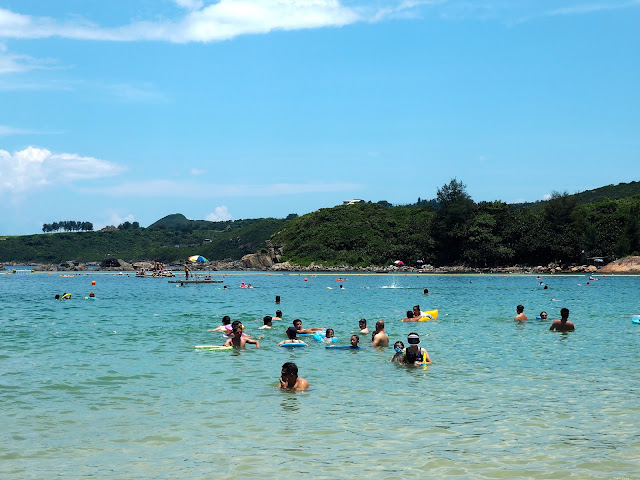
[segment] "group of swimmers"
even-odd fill
[[[421,347],[419,334],[415,332],[410,332],[407,338],[407,348],[401,340],[394,343],[394,354],[390,361],[403,365],[417,366],[431,364],[431,359],[426,349]],[[335,331],[331,328],[311,327],[306,329],[300,319],[295,319],[285,331],[287,339],[279,342],[278,346],[297,346],[301,344],[306,345],[298,336],[303,335],[313,335],[316,340],[331,344],[336,340]],[[239,321],[231,321],[230,316],[223,316],[221,325],[208,331],[218,331],[224,333],[227,338],[223,346],[242,348],[248,344],[260,349],[260,341],[251,338],[245,333],[243,324]],[[371,347],[389,347],[389,337],[385,330],[384,320],[377,320],[373,333],[368,330],[366,318],[358,320],[359,334],[371,334]],[[280,388],[295,390],[307,388],[309,383],[302,379],[298,381],[296,365],[289,362],[283,366],[282,376],[280,380]],[[258,329],[271,329],[274,321],[282,320],[282,310],[277,310],[275,316],[264,316],[263,325]],[[350,338],[350,345],[346,348],[360,349],[360,335],[354,333]],[[415,305],[416,315],[420,314],[420,307]]]
[[[420,345],[420,335],[416,332],[410,332],[407,337],[407,346],[401,341],[397,341],[393,344],[394,352],[391,361],[401,365],[414,366],[424,366],[431,365],[432,361],[427,350]],[[299,335],[313,335],[315,339],[329,344],[336,340],[334,330],[330,328],[323,328],[317,327],[305,328],[301,319],[295,319],[285,331],[287,339],[279,342],[279,346],[307,344],[298,338]],[[223,316],[222,325],[208,331],[219,331],[224,333],[227,338],[223,346],[243,348],[248,344],[260,349],[260,343],[244,333],[244,327],[240,321],[231,321],[230,316]],[[295,363],[287,362],[282,367],[279,388],[287,390],[300,391],[308,388],[309,384],[306,380],[298,376],[298,368]],[[371,347],[387,347],[389,343],[389,337],[384,329],[384,320],[377,320],[373,333],[368,330],[366,318],[358,320],[359,334],[371,334]],[[573,323],[568,320],[569,312],[568,308],[561,308],[561,319],[553,321],[549,330],[564,332],[572,331],[576,328]],[[264,316],[263,325],[258,329],[272,329],[274,321],[281,321],[283,317],[282,310],[277,310],[275,316]],[[415,305],[403,321],[414,321],[429,315],[420,310],[420,305]],[[526,321],[527,317],[524,313],[524,306],[518,305],[516,309],[517,314],[513,319],[520,322]],[[360,336],[354,333],[350,338],[350,344],[348,348],[359,349]],[[542,311],[538,319],[547,320],[547,312]]]
[[[565,332],[574,331],[576,326],[572,322],[568,320],[569,314],[569,308],[562,308],[560,312],[561,318],[553,321],[549,330],[554,331]],[[524,305],[517,305],[516,310],[516,316],[514,317],[514,321],[523,322],[528,320],[528,318],[524,312]],[[541,311],[537,318],[546,322],[548,316],[546,311]]]

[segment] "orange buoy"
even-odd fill
[[[306,283],[308,280],[308,278],[305,277],[304,280]]]
[[[91,283],[92,286],[95,286],[96,285],[96,281],[94,279]]]

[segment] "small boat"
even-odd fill
[[[173,284],[202,284],[219,283],[223,283],[223,280],[203,279],[197,279],[195,280],[169,280],[168,283]]]

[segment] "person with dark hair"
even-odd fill
[[[312,334],[317,331],[323,331],[326,329],[322,328],[317,328],[315,327],[306,329],[302,327],[302,322],[300,319],[296,319],[293,321],[293,325],[296,329],[298,334]]]
[[[414,332],[410,332],[407,338],[407,341],[409,345],[405,350],[404,357],[402,361],[405,365],[414,365],[414,366],[427,364],[431,364],[431,359],[426,349],[420,347],[420,339],[418,333]]]
[[[356,348],[356,349],[360,348],[358,344],[359,344],[359,336],[355,334],[351,336],[350,340],[350,344],[351,348]]]
[[[526,315],[524,313],[524,306],[522,305],[517,305],[516,309],[517,313],[518,314],[514,317],[514,321],[527,321],[528,319]]]
[[[289,340],[285,340],[279,343],[279,345],[297,343],[301,343],[306,345],[306,343],[301,340],[297,339],[297,331],[295,327],[293,326],[289,326],[286,331],[287,336]]]
[[[279,388],[284,390],[295,391],[302,391],[308,389],[309,385],[308,381],[303,378],[298,376],[298,368],[296,364],[292,362],[287,362],[282,365],[281,374],[279,381]]]
[[[417,319],[422,317],[426,315],[421,311],[421,310],[419,305],[414,305],[412,309],[413,313],[413,317]]]
[[[209,329],[208,331],[220,331],[225,333],[229,333],[232,331],[231,324],[231,320],[229,316],[225,314],[222,319],[222,324],[219,326],[213,329]]]
[[[539,315],[539,319],[545,321],[547,320],[548,315],[546,311],[541,311]]]
[[[414,322],[418,321],[418,318],[414,317],[414,315],[413,311],[408,311],[406,312],[406,316],[403,320],[402,318],[402,322]]]
[[[375,331],[372,336],[372,347],[387,347],[389,342],[389,336],[385,333],[384,328],[384,320],[380,320],[376,322],[376,327]]]
[[[281,310],[276,310],[275,315],[272,319],[277,321],[281,321],[283,315]]]
[[[272,327],[272,317],[270,316],[267,316],[263,317],[263,326],[257,328],[260,329],[271,329]]]
[[[359,323],[360,333],[362,334],[366,334],[370,333],[369,329],[367,327],[367,322],[365,318],[361,318],[358,323]]]
[[[556,330],[555,331],[563,332],[574,331],[575,327],[572,322],[568,321],[569,313],[569,308],[562,308],[560,314],[561,312],[561,319],[555,321],[551,324],[550,331]]]
[[[232,336],[225,342],[224,346],[232,346],[238,348],[244,348],[248,344],[255,344],[257,349],[261,347],[258,341],[249,338],[245,335],[243,335],[243,324],[239,321],[234,321],[232,324]]]
[[[402,363],[404,355],[404,349],[405,347],[402,341],[396,341],[394,344],[394,350],[395,352],[391,360],[391,362],[397,362]]]

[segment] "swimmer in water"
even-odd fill
[[[287,336],[289,340],[285,340],[279,343],[279,345],[295,343],[299,343],[303,344],[307,344],[301,340],[297,339],[297,331],[295,327],[293,326],[289,326],[286,331]]]
[[[402,322],[413,322],[417,321],[417,318],[414,317],[413,311],[408,311],[406,312],[406,316],[403,320],[402,318]]]
[[[263,322],[264,322],[263,326],[259,327],[259,329],[271,329],[272,327],[272,317],[270,316],[266,316],[263,318]]]
[[[384,329],[384,320],[380,320],[376,322],[376,329],[372,336],[372,347],[387,347],[389,342],[389,338]]]
[[[322,342],[331,343],[334,341],[335,337],[334,335],[335,335],[334,331],[332,328],[328,328],[326,331],[325,336]]]
[[[569,308],[561,308],[561,319],[555,321],[551,324],[550,331],[556,331],[563,332],[574,331],[575,327],[572,322],[568,321],[569,313]]]
[[[403,361],[404,353],[404,347],[405,349],[403,342],[399,341],[398,341],[394,343],[394,350],[395,352],[392,358],[391,357],[391,362],[397,362],[401,363]]]
[[[514,321],[527,321],[528,319],[526,315],[524,313],[524,306],[522,305],[517,305],[516,312],[517,310],[517,314],[514,318]]]
[[[351,336],[350,340],[350,344],[351,348],[359,348],[359,336],[354,334],[354,335]]]
[[[360,333],[365,334],[371,333],[367,327],[367,323],[366,319],[363,318],[359,320],[359,323]]]
[[[222,319],[222,324],[219,326],[213,329],[209,329],[208,331],[220,331],[226,333],[228,333],[232,331],[231,324],[231,320],[229,316],[225,314]]]
[[[282,318],[283,315],[281,310],[276,310],[275,315],[276,316],[272,317],[273,320],[280,321],[284,318]]]
[[[409,345],[406,349],[403,361],[404,365],[427,365],[432,363],[429,355],[426,349],[420,347],[420,340],[419,335],[415,332],[410,332],[407,338]]]
[[[232,329],[233,333],[232,337],[225,342],[224,346],[232,346],[236,348],[244,348],[248,344],[252,344],[256,345],[256,348],[260,348],[260,345],[258,341],[249,338],[245,335],[243,335],[243,327],[242,323],[238,321],[234,321],[232,324]]]
[[[541,320],[546,321],[547,319],[547,312],[543,311],[541,311],[539,315],[540,319]]]
[[[298,376],[298,368],[296,364],[292,362],[287,362],[282,365],[281,374],[279,381],[279,388],[283,390],[296,391],[303,391],[309,389],[309,382],[303,378]]]
[[[316,332],[317,331],[322,331],[326,329],[322,328],[317,328],[315,327],[306,329],[302,327],[302,322],[300,319],[296,319],[293,321],[293,325],[296,329],[298,334],[312,334]]]

